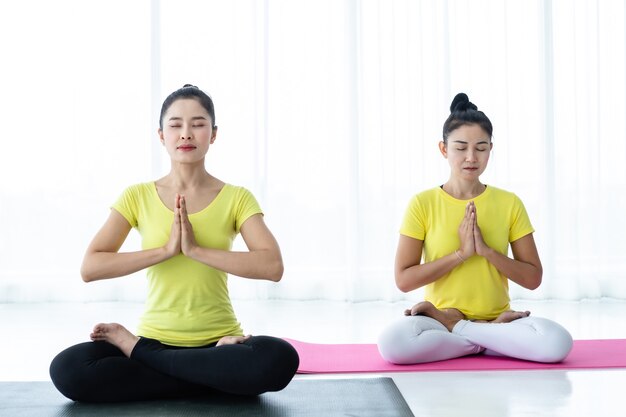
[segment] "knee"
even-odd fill
[[[275,390],[280,390],[287,386],[296,373],[299,366],[299,355],[293,346],[284,340],[280,339],[274,339],[274,345],[272,349],[274,352],[274,364],[273,368],[280,377]]]
[[[78,381],[77,372],[78,367],[75,361],[75,357],[72,353],[73,348],[68,348],[58,354],[52,361],[49,368],[49,373],[52,381],[57,390],[66,397],[72,400],[77,401],[81,399],[81,388],[82,384]]]
[[[559,329],[554,331],[551,335],[549,343],[547,343],[548,347],[548,351],[544,362],[561,362],[568,356],[573,346],[573,339],[569,332],[563,327],[559,326]]]
[[[540,362],[551,363],[559,362],[565,359],[570,352],[573,346],[573,339],[570,333],[562,326],[557,323],[547,319],[539,318],[535,318],[533,325],[542,336],[542,349],[536,360]]]
[[[259,355],[259,359],[260,365],[257,370],[258,378],[260,382],[254,395],[269,391],[279,391],[286,387],[293,378],[299,366],[299,355],[293,346],[284,340],[278,338],[266,336],[255,336],[252,341],[253,348]]]
[[[407,363],[407,351],[406,346],[410,338],[414,338],[417,334],[415,327],[408,318],[396,321],[382,331],[379,336],[377,344],[378,350],[381,356],[385,361],[396,364],[401,364],[410,363],[410,359]]]
[[[397,363],[397,353],[398,353],[396,348],[398,344],[395,336],[395,332],[392,332],[388,326],[381,334],[380,333],[377,343],[378,350],[381,356],[385,361],[393,363]]]
[[[69,347],[58,354],[52,361],[49,368],[49,373],[52,381],[58,391],[68,398],[75,401],[97,401],[97,393],[94,389],[99,379],[95,372],[98,360],[101,356],[110,354],[111,349],[117,349],[105,342],[86,342]]]

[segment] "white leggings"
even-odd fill
[[[379,338],[378,347],[381,356],[389,362],[397,364],[410,364],[430,362],[455,358],[467,355],[481,353],[503,356],[538,362],[559,362],[567,356],[573,345],[572,337],[567,330],[557,323],[547,319],[535,317],[528,317],[515,320],[509,323],[478,323],[465,320],[459,321],[450,332],[437,320],[424,316],[404,316],[383,331]]]

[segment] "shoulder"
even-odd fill
[[[521,204],[522,202],[520,198],[514,193],[500,188],[489,185],[488,187],[489,191],[489,197],[499,202],[514,204]]]
[[[419,192],[412,197],[409,202],[405,214],[405,218],[424,218],[429,216],[429,213],[436,211],[436,207],[441,206],[442,190],[438,187]]]
[[[250,211],[261,212],[259,204],[252,192],[245,187],[241,186],[238,186],[226,183],[220,192],[219,196],[221,204],[231,207],[232,210],[239,215],[243,213],[247,213]]]
[[[238,200],[244,200],[250,198],[254,198],[254,196],[250,190],[243,186],[236,185],[225,183],[222,189],[221,193],[233,200],[237,201]]]
[[[138,183],[126,187],[118,198],[111,207],[123,215],[126,219],[133,227],[137,226],[137,220],[141,208],[148,204],[156,193],[154,190],[154,183]]]
[[[153,182],[148,182],[144,183],[139,183],[128,186],[121,193],[118,198],[118,204],[124,202],[127,204],[133,203],[136,204],[140,201],[148,198],[152,198],[155,193],[155,187]]]
[[[414,204],[425,204],[436,200],[442,196],[442,191],[440,187],[435,187],[422,191],[414,195],[411,201]]]
[[[139,183],[127,186],[119,196],[113,207],[119,210],[123,207],[130,208],[142,206],[153,202],[155,198],[158,198],[155,186],[153,182],[149,182],[145,183]]]
[[[123,194],[132,195],[144,195],[152,193],[155,187],[154,182],[144,182],[142,183],[138,183],[128,186],[124,189]]]
[[[258,202],[250,190],[242,186],[237,186],[229,184],[225,184],[221,192],[221,200],[225,207],[224,207],[232,216],[234,221],[235,231],[239,232],[241,227],[246,220],[255,214],[261,214],[263,213]]]

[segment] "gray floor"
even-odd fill
[[[259,396],[245,397],[220,394],[209,395],[201,398],[172,400],[140,401],[117,403],[75,403],[64,398],[49,381],[12,382],[0,382],[0,416],[5,417],[109,417],[113,416],[136,417],[253,417],[344,417],[349,416],[372,417],[414,417],[392,379],[388,377],[375,378],[325,379],[301,379],[292,381],[285,389],[279,392],[268,392]]]
[[[392,376],[416,416],[478,416],[482,417],[549,416],[625,416],[626,412],[622,394],[626,381],[626,369],[605,370],[461,372],[437,372],[342,375],[305,375],[297,378],[320,378]],[[0,304],[0,332],[3,336],[0,359],[0,381],[48,380],[47,366],[55,354],[68,345],[86,340],[94,323],[117,321],[133,329],[143,306],[133,303],[92,303],[88,304]],[[343,303],[316,301],[302,302],[267,301],[263,302],[235,301],[235,308],[246,332],[254,334],[266,334],[322,343],[374,343],[379,331],[405,308],[405,303]],[[576,302],[514,302],[514,308],[531,310],[532,314],[553,319],[564,325],[578,339],[626,338],[626,302],[613,300]]]

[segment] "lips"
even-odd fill
[[[197,148],[195,146],[185,145],[184,145],[182,146],[177,147],[177,150],[184,151],[191,151]]]

